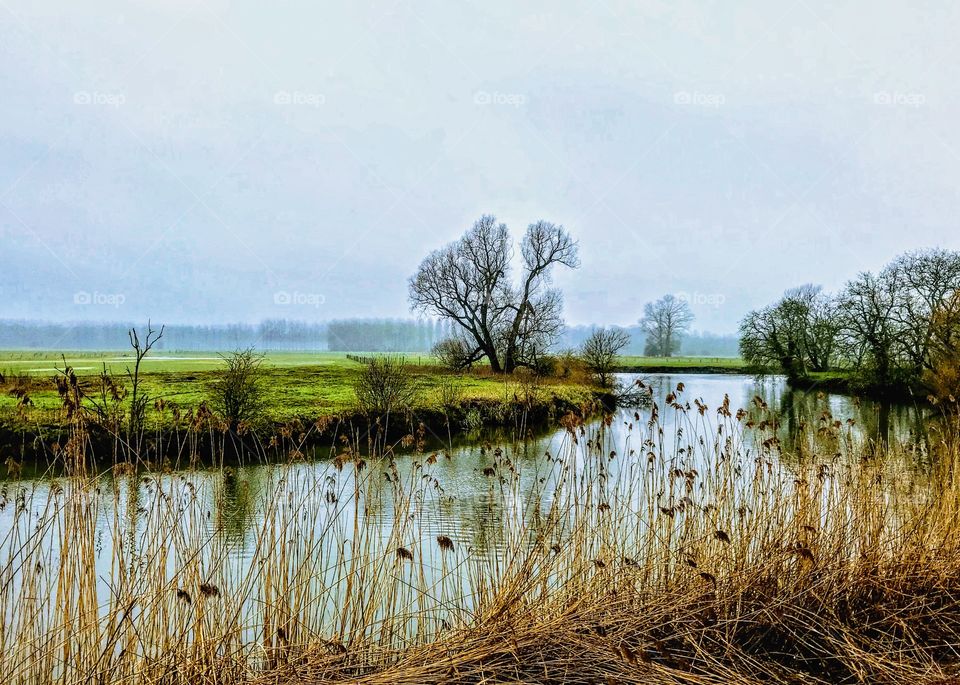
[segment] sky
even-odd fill
[[[834,291],[858,271],[875,270],[904,250],[937,246],[960,250],[957,213],[960,184],[960,47],[955,39],[960,5],[950,2],[617,2],[410,1],[236,2],[229,0],[0,0],[0,318],[216,323],[281,318],[315,321],[337,317],[410,317],[406,281],[427,253],[457,238],[483,213],[495,214],[518,236],[539,218],[563,225],[580,241],[581,268],[556,274],[569,323],[634,324],[644,303],[668,292],[689,299],[698,329],[732,333],[746,311],[772,301],[786,288],[811,281]]]

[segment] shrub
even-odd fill
[[[538,377],[551,377],[556,375],[558,367],[558,360],[557,356],[550,354],[544,354],[536,356],[529,369]]]
[[[576,383],[584,383],[590,380],[591,372],[584,360],[579,357],[576,351],[567,349],[556,356],[556,362],[555,373],[556,377]]]
[[[228,355],[221,355],[227,367],[220,372],[211,387],[211,405],[220,416],[229,422],[231,429],[235,429],[242,424],[253,424],[262,419],[265,403],[262,363],[263,356],[254,352],[251,347],[244,350],[238,350]]]
[[[433,348],[431,352],[441,366],[452,370],[459,371],[470,367],[477,360],[474,352],[464,339],[457,337],[452,337],[439,341]]]
[[[403,358],[395,356],[383,356],[370,359],[354,382],[354,389],[360,409],[368,414],[383,415],[409,408],[413,404],[418,392],[418,387]]]

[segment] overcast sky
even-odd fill
[[[690,296],[700,329],[731,332],[745,311],[774,299],[784,288],[810,281],[834,290],[858,270],[876,269],[901,251],[926,246],[960,247],[957,215],[960,174],[959,4],[952,2],[589,2],[233,2],[229,0],[0,0],[0,318],[155,320],[171,322],[253,321],[277,317],[313,320],[357,316],[408,316],[406,281],[427,252],[458,237],[482,213],[494,213],[519,235],[532,220],[564,224],[580,241],[582,268],[559,275],[570,323],[633,323],[646,301],[669,291]]]

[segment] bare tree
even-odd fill
[[[562,226],[543,221],[539,221],[529,226],[521,244],[521,250],[524,272],[519,290],[514,296],[510,308],[513,312],[513,318],[505,341],[504,370],[509,373],[519,365],[533,365],[537,355],[546,351],[562,330],[562,296],[559,290],[548,288],[552,268],[556,263],[573,269],[579,266],[577,245]]]
[[[471,345],[470,356],[478,358],[487,357],[494,371],[502,371],[496,336],[506,324],[508,313],[505,303],[510,300],[509,283],[509,262],[511,254],[508,231],[505,224],[497,224],[493,216],[484,216],[459,240],[432,253],[424,259],[409,285],[411,303],[414,308],[446,318],[459,328]]]
[[[756,310],[749,311],[739,325],[740,339],[740,352],[743,359],[752,365],[762,368],[777,368],[785,371],[791,367],[787,344],[784,337],[781,333],[782,323],[777,315],[775,306],[769,306]]]
[[[867,364],[873,383],[882,386],[895,385],[902,340],[905,332],[902,326],[893,316],[900,297],[900,287],[892,270],[885,270],[878,276],[865,271],[848,283],[840,296],[839,306],[843,322],[843,332],[847,342],[855,351],[856,356]]]
[[[820,286],[806,284],[787,291],[774,309],[774,314],[781,322],[780,329],[785,349],[786,369],[791,368],[795,375],[805,375],[811,371],[824,371],[829,370],[836,346],[840,325],[835,301],[823,293]]]
[[[960,253],[939,249],[906,252],[884,269],[884,277],[894,280],[898,286],[891,316],[902,335],[900,343],[912,369],[912,373],[918,377],[931,368],[931,347],[936,328],[935,319],[950,316],[949,309],[957,304],[956,295],[960,289]]]
[[[775,305],[750,312],[740,324],[740,347],[743,358],[754,366],[778,368],[794,379],[802,377],[811,371],[827,371],[835,359],[841,324],[834,299],[824,294],[819,286],[807,284],[787,291]]]
[[[472,360],[487,359],[493,371],[511,373],[519,366],[531,366],[553,341],[562,329],[562,297],[558,290],[549,288],[551,269],[558,264],[572,268],[578,267],[577,245],[562,226],[540,221],[529,226],[521,243],[523,273],[516,284],[511,277],[510,264],[514,252],[507,226],[486,214],[457,241],[435,251],[425,258],[408,285],[413,309],[442,317],[454,323],[466,347],[462,358]]]
[[[615,367],[619,353],[630,343],[630,335],[625,331],[618,328],[598,328],[583,343],[580,353],[582,358],[596,376],[599,383],[605,387],[609,385],[611,375]]]
[[[128,419],[128,442],[134,453],[139,453],[146,409],[149,399],[148,395],[141,390],[140,383],[140,368],[143,360],[163,335],[165,326],[161,326],[159,331],[154,330],[149,319],[146,333],[142,341],[136,328],[131,328],[128,333],[130,345],[134,352],[134,369],[127,368],[127,374],[132,386],[130,413]]]
[[[688,332],[694,317],[686,300],[678,298],[671,294],[667,294],[658,300],[646,304],[644,310],[644,316],[640,321],[641,328],[647,335],[645,355],[669,357],[679,351],[682,336]]]
[[[827,371],[838,361],[837,352],[842,324],[837,299],[822,292],[821,286],[804,286],[813,289],[806,304],[806,323],[803,339],[803,347],[812,371]]]

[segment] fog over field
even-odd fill
[[[518,235],[538,218],[564,225],[580,243],[581,269],[557,271],[568,323],[636,323],[644,303],[668,291],[689,296],[699,329],[731,333],[744,313],[798,283],[814,282],[834,290],[859,270],[879,268],[901,251],[925,246],[960,247],[954,212],[960,178],[957,23],[960,6],[932,1],[920,11],[906,5],[814,2],[779,3],[557,2],[287,2],[265,8],[261,3],[202,0],[86,3],[4,0],[0,7],[0,242],[0,318],[211,323],[410,316],[406,282],[426,253],[458,237],[483,213],[493,213]]]

